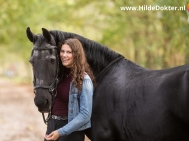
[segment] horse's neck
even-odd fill
[[[90,66],[93,71],[94,75],[96,76],[100,73],[111,63],[118,57],[120,56],[118,55],[107,55],[109,54],[104,52],[99,49],[97,53],[94,49],[91,53],[90,51],[90,54],[86,53],[87,60]]]
[[[100,44],[93,41],[87,39],[83,41],[83,46],[86,53],[87,60],[91,68],[92,69],[95,76],[99,75],[99,73],[100,73],[111,63],[116,59],[121,56],[121,55],[115,52]]]

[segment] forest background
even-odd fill
[[[128,59],[146,68],[153,69],[165,69],[189,63],[189,23],[187,22],[188,16],[186,10],[186,6],[189,1],[185,0],[137,0],[133,1],[123,0],[92,0],[59,0],[27,0],[23,1],[17,0],[14,1],[10,0],[0,0],[0,28],[0,79],[3,80],[12,81],[16,83],[32,83],[32,74],[31,67],[28,61],[30,57],[30,53],[33,45],[27,38],[26,33],[26,28],[29,26],[34,34],[41,33],[41,28],[45,28],[49,30],[59,30],[76,33],[90,39],[98,42],[123,55]],[[177,7],[177,10],[168,10],[164,9],[150,10],[150,7],[164,7],[168,6]],[[140,8],[140,10],[135,10],[135,8]]]

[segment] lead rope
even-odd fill
[[[51,110],[52,111],[53,104],[54,106],[55,99],[57,95],[57,89],[55,89],[55,95],[53,92],[54,90],[51,91],[53,97],[52,102],[51,108],[50,109],[50,113],[49,111],[48,115],[46,119],[45,116],[44,112],[42,112],[42,115],[44,123],[47,125],[50,118],[51,118],[52,114]],[[56,88],[59,81],[57,79],[56,86]]]

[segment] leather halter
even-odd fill
[[[51,112],[52,108],[52,106],[56,97],[57,93],[56,89],[57,87],[57,85],[59,81],[58,77],[59,65],[59,58],[58,54],[56,55],[57,61],[57,65],[56,76],[52,83],[49,85],[36,85],[35,80],[35,75],[34,78],[34,83],[33,81],[34,87],[34,92],[35,94],[36,89],[42,88],[43,89],[48,89],[52,97],[52,102],[50,110],[46,119],[45,118],[44,112],[42,112],[43,119],[45,124],[47,124],[47,123],[50,118],[52,114]],[[57,46],[53,46],[49,47],[44,47],[42,48],[34,47],[33,50],[48,50],[57,49]]]

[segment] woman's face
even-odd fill
[[[73,57],[72,50],[70,46],[66,44],[63,44],[60,51],[60,58],[62,62],[62,65],[66,67],[67,68],[71,68],[73,63]]]

